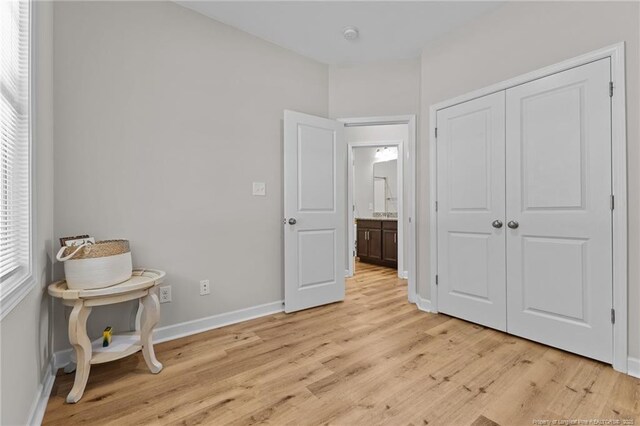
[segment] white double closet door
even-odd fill
[[[606,362],[612,362],[612,321],[611,106],[609,92],[610,62],[607,58],[444,109],[437,112],[438,286],[438,310],[457,317]]]

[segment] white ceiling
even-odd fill
[[[326,1],[297,2],[291,1],[177,1],[182,5],[210,17],[303,55],[328,64],[350,64],[412,58],[419,56],[422,47],[446,33],[500,6],[503,2],[411,1],[354,1],[348,2]],[[351,25],[356,26],[361,34],[358,40],[346,41],[342,35],[343,28]]]

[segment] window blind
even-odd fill
[[[0,297],[5,296],[12,287],[19,285],[30,272],[30,235],[31,231],[30,208],[31,203],[30,176],[30,7],[30,1],[2,0],[0,6],[0,186]]]

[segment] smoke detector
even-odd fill
[[[359,36],[359,32],[357,28],[353,26],[349,26],[343,29],[343,35],[345,39],[351,41],[357,39]]]

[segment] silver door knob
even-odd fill
[[[297,222],[295,218],[290,218],[288,221],[289,224],[291,225],[295,225]]]
[[[519,227],[519,223],[516,221],[509,221],[507,225],[510,229],[517,229]]]
[[[497,229],[502,228],[503,224],[503,222],[499,220],[495,220],[492,222],[492,226]]]

